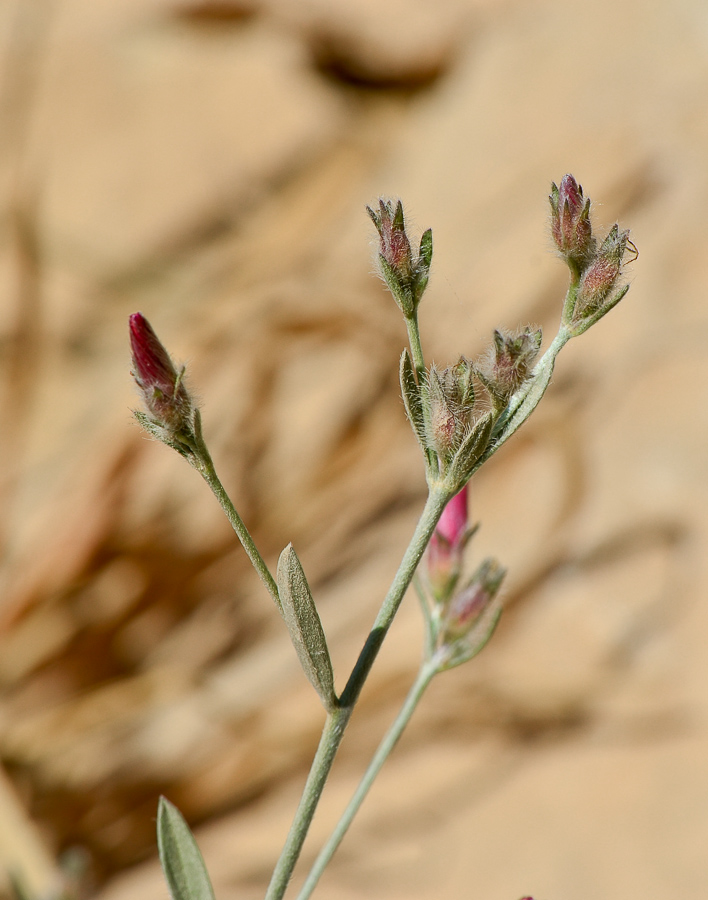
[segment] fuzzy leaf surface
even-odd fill
[[[331,660],[323,628],[302,565],[290,543],[280,555],[277,568],[277,581],[284,619],[303,670],[320,697],[327,710],[333,710],[337,704]]]
[[[407,415],[415,433],[424,451],[426,450],[426,440],[423,410],[419,387],[415,379],[412,363],[408,350],[404,350],[401,357],[399,372],[402,396]]]
[[[159,856],[172,900],[215,900],[213,889],[203,858],[192,833],[180,811],[164,797],[160,797],[157,818],[157,836]]]

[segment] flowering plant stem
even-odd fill
[[[429,684],[438,671],[437,661],[433,659],[424,661],[400,711],[381,742],[357,788],[329,838],[316,859],[296,900],[308,900],[346,833],[373,783],[408,723]]]
[[[313,761],[302,797],[266,894],[266,900],[279,900],[283,897],[301,850],[327,778],[360,692],[387,633],[450,495],[441,489],[431,491],[405,554],[339,701],[339,708],[328,715],[317,752]]]
[[[417,379],[419,383],[424,376],[425,370],[425,366],[420,335],[418,322],[417,309],[410,316],[406,316],[405,319],[413,363]]]
[[[219,479],[202,434],[200,414],[184,383],[184,367],[178,369],[141,312],[132,314],[129,321],[134,376],[146,409],[134,413],[148,433],[180,453],[202,476],[215,495],[258,574],[282,615],[304,672],[322,701],[328,715],[302,796],[266,894],[266,900],[282,900],[299,857],[332,765],[364,684],[423,555],[433,538],[418,584],[426,623],[426,657],[403,707],[379,747],[355,793],[303,885],[298,900],[308,900],[382,766],[392,750],[434,675],[472,659],[487,644],[502,611],[498,594],[505,570],[494,558],[485,559],[466,583],[460,582],[465,546],[475,530],[468,527],[466,486],[473,474],[528,420],[550,384],[557,355],[567,342],[592,326],[620,301],[628,289],[620,277],[627,245],[637,254],[627,232],[614,225],[599,247],[589,220],[590,203],[573,177],[566,174],[559,186],[551,185],[551,233],[571,275],[557,334],[539,362],[532,368],[542,345],[542,330],[528,327],[510,333],[496,328],[488,357],[476,365],[463,355],[454,366],[425,368],[416,309],[428,284],[433,248],[430,228],[422,235],[417,253],[412,250],[401,203],[381,199],[376,210],[366,207],[380,237],[378,260],[382,276],[404,316],[411,350],[401,355],[399,375],[406,413],[423,452],[429,495],[415,530],[341,696],[335,693],[333,668],[325,633],[304,571],[291,543],[282,551],[275,579]],[[173,900],[209,900],[214,896],[200,852],[178,810],[161,800],[158,828],[161,859]],[[483,388],[487,402],[477,404],[475,384]]]
[[[261,580],[276,604],[281,609],[281,604],[276,583],[271,573],[256,546],[254,541],[217,475],[212,459],[202,435],[200,418],[198,412],[196,418],[195,440],[192,448],[195,458],[195,466],[210,488],[221,506],[239,540]]]

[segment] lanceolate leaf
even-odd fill
[[[195,840],[185,820],[177,808],[162,796],[159,801],[157,820],[157,836],[159,856],[172,900],[215,900],[213,889],[202,856]]]
[[[332,666],[324,632],[303,568],[291,544],[282,551],[277,568],[277,583],[282,606],[283,616],[304,672],[318,693],[326,709],[333,710],[337,704]]]
[[[433,252],[433,244],[432,231],[429,227],[422,235],[419,247],[419,261],[424,267],[426,271],[429,270],[431,264]]]
[[[401,357],[400,366],[400,379],[402,395],[407,415],[417,437],[424,451],[426,450],[425,426],[420,391],[413,372],[412,364],[408,350],[404,350]]]

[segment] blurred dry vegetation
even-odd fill
[[[510,568],[506,618],[488,651],[434,685],[322,885],[322,897],[514,899],[523,893],[560,900],[704,899],[708,829],[708,676],[705,541],[708,519],[706,300],[708,169],[708,12],[702,2],[511,0],[8,0],[0,6],[0,585],[0,868],[21,873],[34,896],[47,898],[61,889],[114,900],[167,896],[153,858],[156,798],[163,791],[195,825],[221,900],[261,897],[322,726],[322,708],[301,673],[280,621],[208,490],[177,455],[146,439],[132,422],[126,316],[139,308],[189,373],[217,469],[269,562],[291,540],[304,563],[327,631],[340,687],[356,656],[425,497],[422,466],[399,399],[396,370],[405,335],[397,310],[371,272],[371,230],[363,208],[380,194],[402,196],[419,227],[434,227],[434,277],[421,314],[428,357],[442,363],[483,352],[493,327],[537,323],[553,335],[566,279],[546,237],[548,183],[572,170],[595,201],[596,224],[629,226],[642,255],[628,274],[636,282],[617,311],[564,351],[544,407],[475,481],[472,514],[483,522],[472,552],[495,554]],[[408,598],[364,694],[304,857],[311,860],[415,674],[421,638],[416,602]]]

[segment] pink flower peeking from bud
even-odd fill
[[[183,382],[183,368],[179,373],[169,355],[145,317],[140,312],[130,315],[129,324],[133,366],[133,374],[153,423],[161,427],[172,437],[192,431],[193,404]]]
[[[444,509],[433,536],[433,541],[442,537],[449,546],[458,546],[462,541],[467,530],[468,514],[468,487],[467,485],[450,500]]]
[[[452,592],[459,577],[462,567],[464,549],[469,536],[468,525],[468,490],[466,486],[447,503],[425,553],[425,568],[427,581],[434,597],[439,603],[446,600]]]

